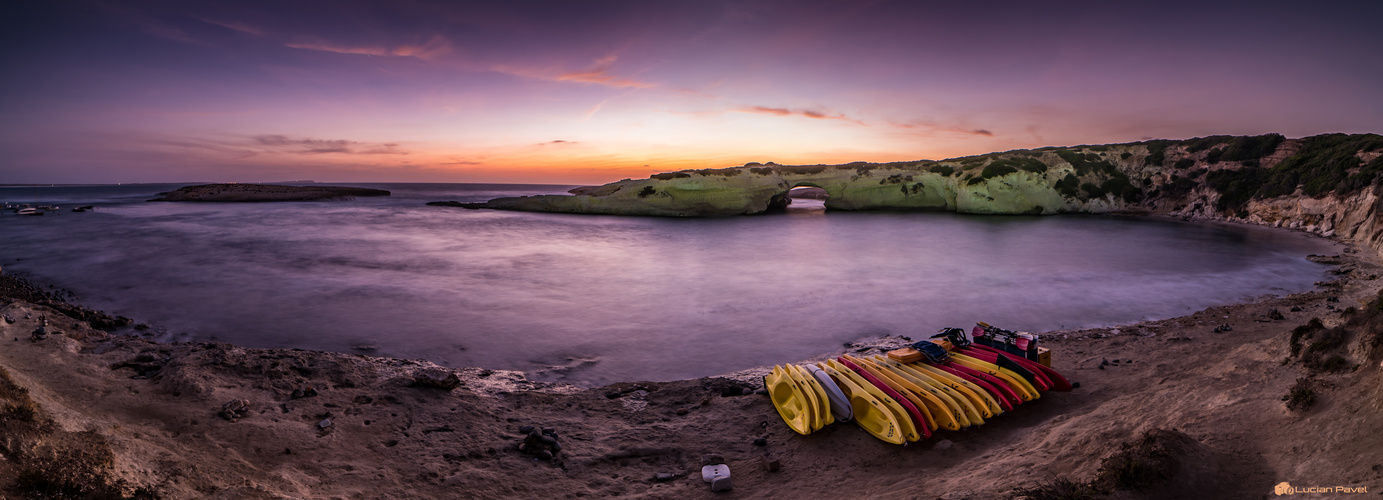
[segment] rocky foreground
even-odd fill
[[[1383,421],[1383,302],[1378,297],[1383,270],[1367,252],[1315,259],[1335,265],[1339,280],[1322,283],[1317,291],[1200,311],[1184,317],[1097,330],[1048,332],[1043,338],[1055,353],[1054,367],[1082,386],[1070,393],[1050,392],[971,431],[945,432],[905,447],[885,444],[850,424],[836,424],[806,437],[788,431],[766,397],[753,393],[764,368],[718,377],[670,382],[632,382],[591,389],[528,381],[521,372],[445,368],[425,362],[298,350],[251,349],[220,343],[163,343],[101,331],[121,321],[69,307],[50,294],[5,277],[0,312],[0,498],[568,498],[596,497],[687,498],[715,496],[698,475],[705,455],[717,454],[732,469],[734,488],[725,498],[1058,498],[1093,498],[1264,498],[1278,484],[1383,489],[1383,451],[1375,434]],[[909,342],[888,336],[848,345],[846,352],[877,353]],[[550,434],[527,437],[525,426],[549,429]]]
[[[169,192],[161,193],[161,197],[150,201],[248,202],[351,200],[359,196],[390,196],[390,192],[386,190],[354,187],[330,186],[301,186],[254,184],[240,184],[213,184],[188,186]]]

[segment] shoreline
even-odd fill
[[[1383,454],[1355,441],[1383,423],[1376,360],[1343,374],[1307,374],[1323,381],[1319,407],[1303,413],[1286,410],[1279,399],[1305,368],[1285,355],[1293,328],[1319,316],[1328,328],[1346,322],[1345,307],[1363,308],[1383,287],[1378,257],[1333,238],[1355,252],[1340,254],[1336,269],[1353,268],[1317,290],[1203,309],[1184,316],[1108,327],[1041,333],[1055,354],[1054,367],[1084,386],[1069,393],[1051,393],[976,430],[944,433],[906,447],[889,446],[844,423],[806,437],[789,432],[765,397],[742,393],[757,386],[764,366],[711,377],[664,382],[623,382],[595,388],[529,381],[523,373],[479,368],[450,369],[422,361],[292,349],[253,349],[213,342],[160,343],[136,337],[114,337],[92,327],[92,317],[72,318],[53,308],[5,297],[0,310],[17,321],[0,327],[0,364],[53,425],[31,439],[52,446],[92,433],[112,458],[89,469],[90,489],[105,483],[126,496],[152,490],[165,498],[446,497],[463,490],[482,497],[615,495],[658,498],[710,494],[696,473],[701,454],[722,453],[736,476],[732,497],[784,497],[835,493],[890,497],[936,492],[943,498],[997,498],[1055,477],[1084,481],[1123,443],[1151,429],[1173,429],[1188,436],[1206,469],[1176,474],[1179,481],[1234,497],[1261,497],[1276,483],[1383,486]],[[566,448],[552,464],[517,451],[522,425],[555,427]],[[14,491],[24,464],[22,451],[0,450],[0,495]],[[908,342],[900,336],[855,342],[843,352],[878,353]],[[38,342],[24,337],[48,314],[53,335]],[[783,471],[768,473],[760,463],[765,454],[781,460]],[[224,404],[247,400],[244,411],[223,419]],[[1370,360],[1373,353],[1348,351],[1351,360]],[[1219,324],[1233,325],[1232,333],[1211,332]],[[310,386],[317,396],[294,397]],[[915,475],[918,467],[945,473]],[[847,473],[864,481],[839,482]],[[1275,308],[1285,319],[1267,319]]]

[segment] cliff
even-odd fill
[[[978,214],[1129,213],[1170,215],[1190,219],[1218,219],[1294,228],[1354,241],[1379,251],[1383,230],[1378,217],[1383,186],[1377,175],[1383,171],[1383,136],[1372,134],[1328,134],[1296,139],[1270,134],[1259,136],[1213,136],[1183,140],[1156,140],[1122,144],[1039,148],[933,161],[793,166],[751,163],[740,167],[660,173],[647,178],[574,189],[571,194],[500,198],[466,207],[553,212],[658,216],[718,216],[760,214],[788,205],[788,190],[803,185],[826,190],[828,210],[941,210]]]
[[[187,186],[170,192],[162,193],[163,197],[148,201],[192,201],[237,202],[295,201],[348,200],[358,196],[390,196],[390,192],[386,190],[352,187],[330,186],[298,186],[255,184],[209,184],[205,185]]]

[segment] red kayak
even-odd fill
[[[936,365],[929,365],[976,385],[989,394],[1000,406],[1005,411],[1011,411],[1013,406],[1008,400],[1004,393],[990,384],[985,380],[975,377],[953,370],[949,370],[945,367]]]
[[[838,357],[837,361],[867,380],[901,405],[911,416],[923,439],[931,437],[930,423],[912,403],[895,390],[855,364],[843,357]]]
[[[977,344],[972,344],[969,348],[975,348],[984,351],[995,353],[998,355],[1005,355],[1036,374],[1040,373],[1046,376],[1053,390],[1062,391],[1068,391],[1072,390],[1072,386],[1070,382],[1058,372],[1051,368],[1023,357],[1009,354],[994,348]]]
[[[1018,360],[1016,356],[1010,355],[1003,353],[972,349],[969,347],[961,349],[957,349],[957,352],[997,365],[1001,356],[1023,368],[1032,374],[1032,378],[1024,377],[1037,389],[1041,391],[1051,390],[1053,385],[1050,379],[1042,372],[1025,364]]]
[[[963,374],[968,376],[973,379],[979,379],[984,381],[994,388],[997,393],[993,395],[1002,401],[1006,401],[1012,406],[1016,406],[1022,403],[1021,397],[1007,383],[996,377],[964,366],[953,364],[948,364],[944,365],[932,365],[955,374]]]

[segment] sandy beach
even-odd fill
[[[590,389],[528,381],[522,373],[473,368],[449,369],[426,362],[299,350],[249,349],[221,343],[159,343],[132,336],[115,337],[91,326],[97,315],[76,319],[58,311],[71,308],[7,277],[1,314],[16,321],[0,324],[0,367],[4,367],[0,496],[22,498],[66,492],[104,497],[183,498],[685,498],[720,495],[729,498],[950,498],[1042,497],[1033,488],[1111,481],[1101,463],[1141,442],[1166,464],[1163,477],[1134,489],[1104,488],[1116,498],[1161,498],[1184,495],[1225,498],[1262,498],[1277,485],[1383,488],[1383,453],[1371,437],[1383,420],[1383,397],[1373,309],[1383,271],[1370,251],[1350,251],[1319,260],[1336,266],[1337,281],[1319,283],[1316,291],[1199,311],[1182,317],[1090,330],[1044,332],[1056,369],[1081,386],[1070,392],[1050,392],[970,430],[946,432],[907,446],[886,445],[852,424],[837,424],[805,437],[788,430],[766,397],[752,392],[766,368],[676,382],[630,382]],[[1347,360],[1332,372],[1304,360],[1313,335],[1298,335],[1299,356],[1292,356],[1293,330],[1316,318],[1348,337],[1320,350]],[[562,447],[554,461],[541,460],[518,450],[526,424],[555,429]],[[733,471],[734,490],[714,495],[698,473],[706,454],[720,454]],[[842,353],[877,354],[910,342],[901,337],[882,337],[843,346]],[[1315,401],[1308,409],[1289,410],[1283,399],[1299,379],[1308,379]],[[48,338],[32,339],[46,316]],[[768,472],[765,459],[777,459],[782,469]]]

